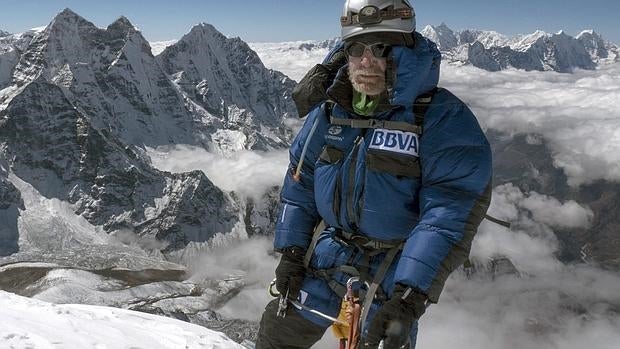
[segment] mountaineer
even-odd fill
[[[408,0],[347,0],[341,17],[342,41],[323,62],[311,69],[294,91],[294,96],[300,115],[308,118],[290,148],[290,165],[284,181],[273,247],[283,255],[276,270],[275,286],[281,296],[268,304],[262,317],[256,348],[310,348],[333,322],[326,318],[339,316],[349,281],[356,277],[361,311],[359,318],[359,342],[349,344],[350,348],[377,348],[382,340],[384,349],[416,347],[417,323],[429,304],[437,302],[447,277],[467,259],[473,238],[489,206],[491,193],[492,162],[490,146],[474,115],[464,103],[446,89],[438,87],[441,56],[435,44],[415,31],[415,13]]]

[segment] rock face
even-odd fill
[[[151,54],[149,44],[125,17],[120,18],[105,29],[101,29],[69,10],[64,10],[44,30],[33,37],[14,70],[12,84],[19,88],[41,78],[61,88],[73,105],[85,115],[96,129],[109,131],[111,135],[128,144],[155,146],[177,142],[195,144],[200,143],[198,135],[187,131],[203,128],[185,105],[186,101],[161,69]]]
[[[85,218],[94,225],[102,225],[107,232],[126,228],[141,236],[152,236],[170,243],[168,248],[175,249],[182,247],[189,241],[206,241],[216,233],[230,231],[237,220],[237,205],[231,198],[216,187],[199,171],[174,175],[153,169],[137,147],[123,144],[109,132],[94,128],[89,119],[65,97],[61,88],[46,81],[42,76],[24,88],[0,114],[3,120],[0,130],[0,137],[7,142],[3,153],[15,175],[29,183],[44,196],[66,200],[75,205],[75,212]]]
[[[241,142],[244,148],[265,150],[269,148],[285,146],[286,132],[282,127],[282,117],[297,116],[291,94],[295,83],[280,72],[266,69],[256,53],[244,42],[238,38],[227,39],[212,26],[207,24],[201,24],[196,26],[178,42],[168,47],[156,58],[165,71],[183,91],[199,105],[212,115],[219,117],[212,121],[211,126],[247,136]]]
[[[568,73],[577,68],[591,70],[595,69],[598,63],[609,61],[617,61],[618,46],[604,42],[600,36],[592,31],[584,31],[576,37],[572,37],[562,32],[554,34],[549,34],[539,31],[529,35],[519,36],[510,39],[494,31],[465,30],[460,32],[454,31],[444,24],[438,26],[426,26],[421,33],[437,43],[440,49],[448,61],[463,64],[470,64],[489,71],[496,71],[511,68],[527,70],[552,71]]]
[[[19,238],[17,219],[19,215],[18,209],[23,209],[23,202],[19,191],[7,178],[2,176],[2,171],[0,171],[0,258],[18,252],[19,248],[18,242]]]
[[[31,30],[24,33],[9,35],[11,34],[0,35],[0,90],[1,90],[10,85],[12,81],[12,74],[22,54],[32,39],[37,33],[37,30]]]

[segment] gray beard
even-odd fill
[[[353,71],[349,66],[349,79],[351,83],[354,90],[361,93],[365,94],[369,96],[375,96],[379,95],[386,90],[385,78],[377,83],[360,83],[356,82],[356,78],[363,73],[377,73],[373,71],[369,72],[370,71],[361,70]]]

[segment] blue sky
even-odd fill
[[[97,0],[0,0],[0,28],[13,33],[48,24],[55,14],[68,7],[103,28],[123,14],[140,28],[147,39],[155,41],[181,38],[195,24],[201,22],[211,23],[227,36],[238,36],[247,41],[282,41],[331,38],[339,35],[339,19],[343,0],[262,0]],[[553,33],[563,28],[568,34],[576,35],[583,29],[594,29],[606,39],[620,44],[620,0],[614,0],[519,0],[435,0],[413,2],[416,9],[419,30],[428,24],[439,25],[442,21],[455,30],[468,28],[494,30],[509,35],[532,32],[537,29]]]

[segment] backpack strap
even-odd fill
[[[382,129],[397,130],[411,132],[418,134],[422,134],[422,130],[419,126],[406,122],[400,121],[396,121],[373,119],[348,119],[334,118],[332,115],[330,118],[330,123],[334,125],[346,126],[354,128],[371,129]]]
[[[414,120],[414,124],[419,127],[421,131],[420,134],[422,133],[423,123],[425,115],[431,103],[434,96],[441,89],[436,87],[430,91],[417,97],[413,105]]]

